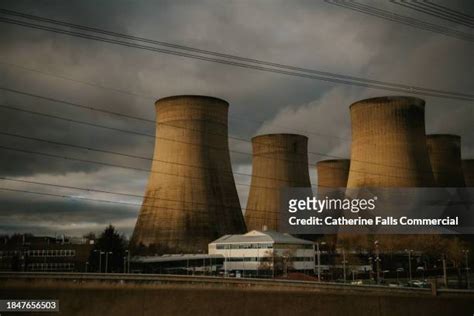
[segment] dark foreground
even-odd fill
[[[0,273],[0,299],[59,299],[60,312],[47,313],[43,312],[39,315],[233,315],[345,315],[404,315],[474,315],[474,292],[441,290],[435,293],[428,289],[406,289],[371,286],[355,286],[332,284],[318,284],[310,282],[281,281],[241,279],[227,279],[207,277],[142,275],[56,274],[24,274]],[[28,313],[14,313],[19,316]]]

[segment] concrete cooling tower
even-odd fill
[[[317,170],[318,186],[318,190],[324,190],[327,188],[346,188],[349,174],[350,164],[350,159],[332,159],[328,160],[319,161],[316,166]]]
[[[228,146],[227,123],[228,103],[220,99],[203,96],[173,96],[158,100],[155,104],[157,117],[155,146],[152,167],[145,196],[131,241],[132,245],[136,247],[140,245],[155,247],[169,253],[187,252],[194,253],[207,250],[208,243],[225,234],[238,234],[246,231],[245,225],[232,172]]]
[[[427,135],[427,146],[436,186],[441,187],[465,187],[465,182],[462,167],[461,152],[461,148],[460,146],[461,140],[460,136],[443,134],[435,134],[431,135]]]
[[[412,97],[391,96],[389,97],[380,97],[363,100],[356,102],[350,106],[352,129],[351,163],[347,188],[374,187],[427,187],[435,185],[429,159],[426,143],[424,111],[424,100]]]
[[[465,183],[467,187],[474,187],[474,159],[464,159],[466,160],[462,160],[463,171],[464,175]]]
[[[280,189],[287,187],[311,187],[308,169],[307,144],[308,139],[305,136],[293,134],[269,134],[267,135],[262,135],[252,138],[253,157],[252,164],[252,176],[251,183],[245,216],[248,230],[261,230],[265,226],[269,229],[274,230],[278,230],[280,203]]]

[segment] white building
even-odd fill
[[[289,271],[310,272],[314,272],[315,266],[314,258],[315,256],[314,244],[310,241],[296,238],[288,234],[279,233],[274,231],[258,231],[254,230],[242,235],[226,235],[210,243],[208,246],[209,255],[220,255],[224,256],[224,262],[223,269],[227,272],[235,272],[244,275],[268,275],[286,273]]]

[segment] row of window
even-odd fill
[[[29,271],[73,271],[75,266],[74,263],[30,263],[32,264],[28,264],[27,269]]]
[[[273,248],[273,244],[269,243],[256,243],[250,244],[218,244],[216,245],[216,249],[271,249]]]
[[[218,244],[216,245],[216,249],[271,249],[275,246],[271,243],[243,243],[241,244]],[[283,249],[287,248],[302,249],[313,249],[313,245],[311,244],[277,244],[276,243],[275,248]]]
[[[226,258],[226,261],[233,262],[271,262],[275,259],[272,257],[259,257],[261,258],[255,257],[229,257],[231,258]],[[309,262],[314,261],[314,257],[291,257],[287,259],[287,261],[292,262]]]
[[[50,249],[48,250],[29,250],[24,252],[24,254],[29,256],[32,257],[69,257],[77,255],[75,250],[61,249]]]
[[[0,256],[5,257],[7,257],[19,255],[24,255],[32,257],[69,257],[77,255],[75,250],[61,249],[44,249],[42,250],[27,250],[22,252],[22,251],[15,250],[9,251],[0,251]]]

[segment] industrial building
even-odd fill
[[[435,185],[426,143],[424,100],[418,98],[402,96],[390,96],[366,99],[353,103],[350,108],[352,131],[351,162],[347,188],[371,187],[430,187]]]
[[[461,137],[457,135],[441,134],[433,134],[431,135],[427,135],[427,146],[436,186],[441,187],[465,187],[465,183],[461,157]]]
[[[197,253],[206,251],[208,243],[222,235],[244,233],[246,229],[235,184],[231,166],[228,144],[228,126],[227,118],[229,104],[225,101],[214,97],[186,95],[163,98],[156,102],[156,136],[153,161],[146,192],[131,241],[132,246],[136,249],[152,246],[162,253]]]
[[[209,255],[222,255],[224,258],[224,264],[223,268],[226,273],[233,272],[238,272],[245,276],[266,276],[280,274],[284,274],[290,271],[296,271],[308,273],[314,273],[315,265],[315,251],[313,242],[297,238],[287,234],[280,233],[270,230],[261,231],[253,230],[243,235],[225,235],[209,244]]]
[[[308,169],[307,137],[295,134],[268,134],[257,136],[252,138],[252,147],[253,151],[252,166],[252,174],[251,185],[245,213],[245,218],[248,230],[260,230],[265,226],[272,230],[278,231],[279,216],[280,210],[280,193],[283,188],[294,187],[303,187],[310,188],[311,186]]]

